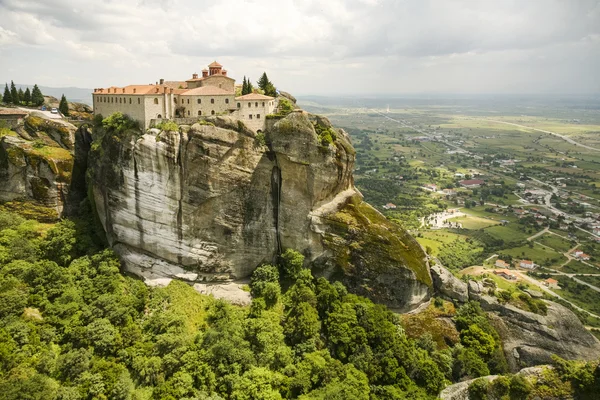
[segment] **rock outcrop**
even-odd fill
[[[438,292],[448,298],[456,300],[463,303],[469,301],[469,293],[467,284],[454,276],[451,272],[438,265],[431,266],[431,273],[434,287],[438,290]]]
[[[500,335],[504,352],[511,371],[517,371],[524,367],[550,363],[553,354],[569,360],[585,360],[596,359],[600,357],[600,342],[589,332],[585,328],[575,314],[567,308],[559,304],[549,301],[545,301],[547,308],[546,316],[526,311],[509,304],[501,304],[497,298],[486,294],[488,290],[484,286],[482,282],[471,280],[466,284],[456,278],[448,271],[440,266],[435,266],[431,268],[435,291],[443,295],[460,302],[465,302],[465,289],[467,289],[468,300],[477,301],[488,314],[494,326]]]
[[[240,122],[226,117],[210,117],[201,123],[180,127],[179,132],[162,132],[157,130],[116,132],[97,129],[90,154],[90,176],[95,206],[110,243],[121,256],[126,268],[150,281],[167,278],[182,279],[192,282],[236,279],[249,276],[258,264],[274,261],[282,248],[293,248],[303,253],[316,273],[342,280],[352,290],[399,309],[409,309],[428,299],[431,293],[431,280],[424,252],[413,238],[362,201],[362,195],[354,188],[352,174],[355,152],[346,133],[331,126],[328,120],[295,110],[284,118],[270,119],[265,132],[266,146]]]
[[[52,211],[46,215],[51,219],[62,215],[68,193],[73,165],[74,134],[77,128],[67,122],[50,120],[34,115],[39,113],[34,112],[25,119],[24,125],[16,128],[14,132],[10,132],[0,138],[0,181],[4,182],[0,187],[0,201],[25,201],[35,203]]]
[[[440,394],[439,397],[442,400],[469,400],[468,387],[477,379],[472,379],[447,386]],[[516,375],[519,375],[531,381],[535,382],[542,377],[545,369],[553,367],[543,365],[541,366],[531,367],[525,368],[517,372]],[[480,378],[490,382],[492,382],[500,376],[496,375],[488,375]]]

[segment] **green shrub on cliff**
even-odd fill
[[[179,126],[174,121],[168,120],[167,121],[163,121],[156,125],[156,128],[162,131],[169,132],[178,132],[179,130]]]
[[[108,117],[102,120],[102,126],[107,130],[117,133],[121,133],[127,130],[132,129],[139,129],[139,123],[128,116],[123,114],[120,112],[115,112]]]

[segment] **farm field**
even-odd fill
[[[466,215],[468,216],[462,216],[449,219],[448,221],[453,223],[457,223],[461,224],[463,229],[477,230],[489,227],[489,226],[498,225],[500,222],[480,217],[472,216]]]
[[[558,269],[566,273],[589,274],[600,274],[600,268],[595,268],[576,260],[571,260],[568,264]]]
[[[571,242],[559,236],[552,234],[545,234],[540,237],[536,238],[535,241],[552,248],[560,252],[565,252],[572,248],[573,246]]]
[[[531,249],[529,246],[523,246],[505,249],[500,252],[500,255],[508,255],[514,258],[531,260],[537,264],[545,266],[560,266],[567,260],[565,256],[561,254],[544,247],[535,243]]]

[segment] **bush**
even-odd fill
[[[167,120],[169,121],[163,121],[156,125],[156,128],[166,132],[178,132],[179,130],[179,126],[173,121]]]
[[[510,398],[513,400],[525,400],[532,391],[532,385],[523,376],[519,375],[512,375],[510,382]]]
[[[474,380],[469,386],[468,389],[469,396],[469,400],[487,400],[488,398],[487,394],[488,384],[488,380],[481,378]]]
[[[120,112],[117,112],[112,114],[108,117],[102,120],[102,126],[106,129],[117,133],[121,133],[129,129],[139,129],[139,123],[131,118],[127,115],[125,115]]]
[[[255,140],[256,144],[260,146],[265,146],[266,144],[266,138],[264,133],[260,132],[256,134]]]

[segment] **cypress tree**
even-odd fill
[[[12,97],[9,89],[7,84],[5,84],[5,88],[3,96],[2,101],[7,104],[12,103]]]
[[[24,93],[21,87],[20,89],[19,87],[18,92],[18,97],[19,103],[22,103],[24,99]]]
[[[242,95],[245,95],[249,93],[248,90],[248,81],[244,75],[242,89]]]
[[[44,102],[44,98],[42,93],[36,83],[33,88],[31,96],[32,96],[32,102],[34,106],[41,106]]]
[[[15,85],[13,81],[11,79],[11,85],[10,90],[12,102],[14,105],[19,104],[19,99],[18,92]]]
[[[276,97],[277,94],[276,89],[272,83],[273,82],[268,82],[265,88],[264,89],[265,95],[269,96]]]
[[[270,82],[265,71],[260,78],[257,83],[259,88],[264,91],[266,91],[267,86]]]
[[[252,84],[250,78],[248,78],[247,83],[247,94],[252,94],[254,89]]]
[[[69,115],[69,111],[67,99],[63,93],[59,104],[59,110],[63,116],[67,116]]]
[[[23,97],[23,101],[25,105],[29,105],[31,102],[31,93],[29,88],[27,88],[25,92]]]

